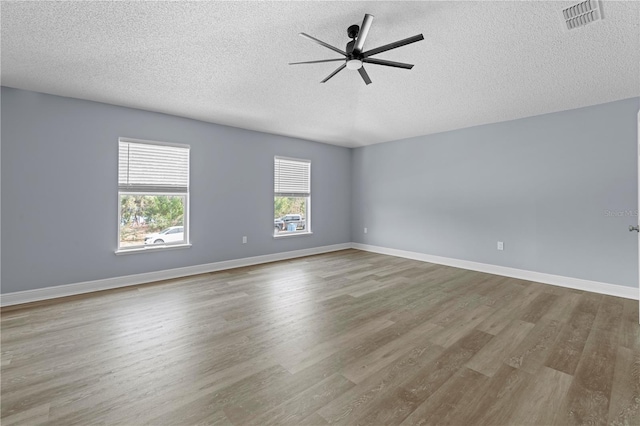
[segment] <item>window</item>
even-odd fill
[[[119,219],[118,252],[134,249],[153,248],[188,244],[189,168],[189,146],[167,144],[119,138],[118,184],[119,204]]]
[[[310,172],[311,164],[309,160],[294,159],[282,157],[275,157],[274,164],[274,236],[281,236],[301,234],[307,234],[311,232],[310,202],[311,198]]]

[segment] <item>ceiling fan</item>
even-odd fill
[[[371,84],[371,80],[363,66],[366,63],[388,66],[407,69],[410,69],[415,65],[372,58],[371,56],[393,49],[407,45],[424,39],[423,35],[421,34],[401,40],[378,47],[367,51],[363,51],[365,41],[373,20],[373,15],[365,14],[361,28],[357,25],[352,25],[348,28],[347,33],[352,40],[347,43],[345,51],[330,45],[305,33],[300,33],[300,35],[338,53],[344,56],[344,58],[319,60],[311,61],[290,63],[290,65],[343,61],[345,62],[320,83],[325,83],[339,72],[345,68],[352,70],[357,70],[366,84]]]

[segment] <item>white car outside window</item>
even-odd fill
[[[145,238],[145,244],[161,244],[175,242],[182,242],[184,239],[184,226],[173,226],[175,227],[170,227],[160,232],[152,234],[148,234]]]

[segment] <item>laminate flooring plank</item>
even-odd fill
[[[486,345],[474,355],[466,365],[467,367],[490,377],[495,374],[504,362],[508,360],[508,354],[516,348],[519,344],[525,340],[533,328],[535,324],[519,320],[515,320],[497,335]]]
[[[621,334],[621,339],[620,344],[625,347],[636,351],[640,351],[640,339],[639,312],[638,314],[639,305],[637,300],[623,299],[622,302],[624,306],[623,311]]]
[[[434,316],[443,309],[443,305],[453,304],[455,297],[448,293],[439,290],[435,290],[425,295],[419,295],[406,303],[406,304],[395,309],[388,318],[395,323],[413,320],[419,316],[421,321],[426,321]]]
[[[309,416],[299,422],[297,426],[325,426],[329,424],[325,419],[316,412]]]
[[[445,282],[440,286],[426,298],[421,298],[412,300],[408,300],[407,304],[394,312],[389,318],[393,321],[400,322],[405,321],[409,318],[415,318],[419,309],[420,321],[429,321],[443,327],[452,322],[454,322],[462,316],[468,314],[470,309],[482,304],[482,299],[478,296],[474,294],[470,294],[466,285],[470,283],[469,279],[473,276],[471,275],[464,275],[455,279],[447,278]],[[422,311],[424,307],[429,307],[428,311]]]
[[[191,415],[188,413],[182,418],[175,418],[171,415],[163,416],[160,418],[154,418],[153,420],[142,423],[136,423],[138,424],[152,426],[165,426],[188,425],[235,426],[225,415],[223,411],[219,410],[215,410],[205,414],[201,413],[197,415]],[[126,422],[121,424],[126,425],[130,425],[131,423]],[[201,415],[205,417],[200,417]]]
[[[14,341],[9,331],[5,326],[2,338],[4,344],[13,343],[18,344],[22,342],[45,341],[56,336],[79,339],[89,339],[96,334],[97,330],[121,335],[128,332],[133,333],[141,327],[149,326],[152,321],[159,322],[168,319],[173,319],[177,313],[186,314],[184,306],[180,307],[173,303],[171,307],[160,304],[154,304],[152,300],[146,300],[143,304],[139,298],[136,303],[143,306],[131,306],[128,310],[121,307],[104,310],[94,309],[98,313],[80,311],[75,312],[65,303],[61,304],[61,310],[52,312],[57,321],[42,319],[46,324],[37,327],[38,316],[34,316],[32,326],[36,331],[29,330],[26,334],[22,328]],[[210,312],[219,305],[227,305],[233,300],[238,303],[243,303],[239,300],[248,296],[244,293],[238,293],[222,297],[204,298],[198,301],[190,302],[188,313],[195,315],[199,307]],[[112,318],[109,322],[105,322],[105,318]]]
[[[494,275],[484,273],[476,272],[477,277],[473,285],[473,293],[483,296],[483,303],[490,304],[495,300],[495,297],[500,295],[502,289],[508,288],[504,284],[510,278],[504,277],[500,279],[496,279]]]
[[[529,305],[524,308],[519,318],[520,320],[536,324],[550,309],[558,298],[558,296],[553,294],[543,292],[538,295]]]
[[[393,324],[393,322],[383,318],[381,319],[375,319],[368,322],[362,326],[317,345],[302,352],[291,354],[284,354],[279,359],[280,364],[292,373],[298,372],[340,350],[343,345],[356,340],[365,338],[372,333],[374,333]]]
[[[287,372],[289,374],[280,378],[271,385],[267,387],[255,388],[248,397],[241,400],[229,400],[225,406],[224,411],[228,418],[235,424],[244,425],[256,418],[303,393],[320,382],[331,376],[335,368],[313,368],[313,367],[293,375]]]
[[[435,360],[418,371],[415,375],[378,401],[376,405],[363,413],[356,421],[362,424],[400,424],[407,417],[423,402],[432,395],[460,369],[470,359],[494,337],[481,331],[473,331],[446,350]]]
[[[314,413],[319,409],[351,388],[356,385],[339,374],[335,374],[309,388],[298,395],[258,417],[251,420],[245,424],[258,426],[265,425],[299,425],[306,418]]]
[[[403,334],[407,332],[406,325],[397,323],[366,336],[362,341],[351,342],[340,350],[295,374],[285,378],[271,388],[254,392],[249,402],[242,405],[232,404],[226,407],[225,411],[230,419],[236,423],[242,424],[276,406],[282,401],[293,397],[316,383],[337,372],[344,366],[349,365],[379,348],[391,343]],[[405,349],[403,356],[412,351],[414,346],[428,343],[427,335],[424,339],[418,339]],[[432,347],[430,351],[439,353],[438,347]]]
[[[449,315],[449,311],[459,302],[456,295],[441,291],[435,291],[427,296],[417,297],[407,302],[407,304],[396,309],[388,318],[395,322],[404,322],[420,316],[421,321],[429,321],[433,323],[437,322],[437,318],[442,315]]]
[[[253,300],[252,303],[221,312],[220,315],[230,324],[253,323],[254,326],[260,326],[262,321],[267,319],[273,322],[283,321],[289,318],[298,319],[298,320],[322,314],[326,314],[326,308],[331,307],[333,311],[348,308],[355,303],[362,304],[366,302],[358,300],[348,304],[345,298],[341,298],[342,302],[334,306],[323,303],[319,299],[312,291],[304,294],[274,301],[266,298],[255,297],[261,301]],[[301,306],[305,308],[304,311],[300,311]]]
[[[552,348],[563,325],[562,323],[556,320],[540,320],[530,332],[523,341],[518,344],[511,352],[504,352],[509,355],[505,358],[505,363],[515,368],[519,368],[534,375],[544,364]]]
[[[527,387],[522,391],[526,394],[526,398],[522,398],[517,402],[517,406],[509,419],[509,424],[520,425],[544,425],[561,424],[562,412],[567,394],[573,379],[573,377],[567,374],[547,367],[543,367],[533,376]]]
[[[356,424],[361,425],[398,425],[418,407],[421,401],[415,394],[401,387],[395,389],[379,401],[376,407],[368,411],[361,417],[357,420]]]
[[[377,277],[382,278],[394,275],[400,275],[404,272],[411,270],[411,262],[404,261],[404,262],[384,268],[382,268],[373,274]]]
[[[236,426],[229,419],[225,417],[223,413],[215,412],[195,424],[197,426]],[[176,426],[176,424],[165,424],[168,426]],[[149,426],[156,426],[152,423],[148,423]]]
[[[461,319],[469,316],[471,312],[475,312],[478,307],[481,312],[489,312],[494,310],[492,307],[482,304],[482,298],[474,293],[473,293],[460,297],[452,297],[450,303],[440,305],[440,310],[436,315],[429,317],[429,321],[446,329],[451,326],[459,323]]]
[[[614,377],[608,416],[608,424],[613,426],[632,425],[640,425],[640,352],[632,350],[623,346],[619,346],[617,352]]]
[[[430,364],[442,354],[442,348],[429,343],[425,343],[413,348],[405,355],[357,385],[319,410],[318,413],[331,425],[340,424],[344,425],[353,424],[367,411],[378,406],[387,395],[396,391],[403,382],[412,378],[425,366]]]
[[[434,424],[443,425],[447,424],[452,425],[465,424],[461,422],[461,418],[466,418],[465,414],[468,409],[470,400],[473,400],[486,384],[489,380],[489,378],[480,373],[463,367],[431,396],[414,410],[401,424],[404,425],[425,425]]]
[[[377,291],[391,287],[401,291],[403,287],[410,285],[410,280],[404,277],[400,276],[396,276],[382,280],[382,279],[373,279],[373,285],[370,284],[368,287],[361,287],[357,289],[353,289],[353,291],[349,293],[352,296],[357,298],[368,294],[377,292]]]
[[[385,285],[381,285],[378,281],[371,279],[357,283],[353,283],[350,285],[339,288],[325,294],[319,296],[317,300],[320,301],[330,300],[337,297],[345,295],[349,295],[353,297],[359,297],[370,293],[378,289],[389,287]]]
[[[396,339],[411,328],[419,324],[414,317],[403,323],[397,323],[383,329],[369,336],[366,336],[362,342],[353,341],[348,343],[346,347],[328,357],[321,360],[309,366],[302,371],[295,374],[296,380],[298,376],[303,375],[302,379],[302,383],[312,382],[318,378],[335,371],[336,366],[347,365],[351,363],[379,347],[386,345]],[[273,395],[265,395],[262,397],[256,396],[257,400],[252,405],[253,407],[260,406],[265,406],[269,404],[269,398]],[[246,413],[240,413],[238,417],[232,417],[232,420],[240,422],[246,421],[247,418]],[[257,402],[262,399],[265,402]]]
[[[580,300],[581,294],[574,292],[567,292],[560,294],[553,304],[541,319],[560,321],[558,322],[566,321],[568,317],[568,313],[571,313],[575,308]]]
[[[190,336],[222,333],[227,329],[227,325],[222,321],[216,321],[215,316],[206,326],[196,327],[190,327],[187,322],[180,326],[173,320],[159,321],[158,324],[139,326],[135,330],[128,330],[118,334],[114,332],[102,332],[96,329],[90,336],[84,337],[73,336],[67,337],[66,333],[61,333],[61,340],[55,341],[48,337],[33,340],[32,342],[40,341],[39,345],[34,343],[27,345],[20,343],[11,345],[14,349],[12,360],[14,371],[25,369],[32,373],[38,373],[51,367],[51,359],[63,360],[68,363],[75,362],[81,365],[82,361],[94,362],[95,356],[101,356],[107,347],[109,352],[143,351],[154,346],[159,346],[179,335],[181,339]],[[139,338],[144,333],[145,339]],[[10,345],[5,343],[5,347]]]
[[[198,399],[182,405],[172,404],[171,411],[158,417],[151,418],[150,424],[165,424],[169,425],[186,424],[196,424],[207,419],[228,419],[224,412],[224,407],[234,404],[242,405],[251,400],[252,395],[256,392],[276,386],[291,375],[280,364],[259,372],[237,382],[221,390],[209,393]]]
[[[619,338],[617,330],[607,330],[593,329],[587,341],[578,365],[574,374],[574,378],[567,394],[567,408],[564,418],[560,420],[561,423],[578,424],[607,424],[613,381]]]
[[[61,424],[85,424],[93,422],[139,424],[167,416],[177,407],[187,405],[234,384],[254,374],[277,365],[269,362],[269,357],[261,357],[234,365],[224,370],[198,376],[186,375],[182,378],[164,379],[159,383],[153,379],[143,380],[131,380],[122,386],[116,386],[106,383],[90,396],[74,399],[51,409],[50,415],[53,420]],[[123,381],[119,378],[118,383]]]
[[[622,324],[623,311],[624,307],[621,299],[608,296],[603,296],[602,301],[600,304],[597,314],[592,327],[601,330],[617,334],[615,335],[616,339],[620,335],[618,334]]]
[[[398,338],[359,358],[355,362],[345,366],[341,371],[344,376],[355,383],[359,383],[363,381],[372,374],[380,370],[403,355],[406,351],[406,348],[411,347],[414,342],[419,339],[429,339],[435,334],[442,330],[440,326],[427,322],[410,330],[409,332],[399,335]]]
[[[518,318],[521,313],[523,308],[530,304],[534,300],[542,293],[542,289],[534,284],[528,284],[518,293],[490,315],[479,324],[476,328],[489,334],[496,335],[511,323],[513,320]]]
[[[406,270],[399,273],[400,276],[414,280],[423,277],[426,273],[437,270],[441,267],[440,266],[432,263],[423,262],[419,265],[415,265],[411,268]]]
[[[349,329],[367,325],[367,322],[378,315],[390,311],[381,304],[377,304],[377,300],[360,301],[351,305],[346,305],[309,317],[306,312],[296,320],[295,313],[282,322],[279,320],[274,323],[269,323],[269,329],[266,335],[265,325],[256,325],[254,329],[248,329],[245,333],[251,332],[269,339],[286,340],[305,339],[305,336],[310,337],[310,341],[315,344],[321,341],[330,339],[341,333],[346,333]],[[271,329],[275,335],[270,335]]]
[[[530,283],[512,278],[501,277],[501,278],[497,280],[500,284],[491,292],[487,294],[483,303],[489,306],[493,306],[501,308],[506,304],[515,299]]]
[[[446,348],[453,345],[465,336],[492,313],[495,309],[495,308],[482,304],[461,312],[463,313],[447,325],[442,325],[442,323],[437,323],[442,329],[431,339],[434,343]]]
[[[98,382],[106,386],[113,381],[110,377],[120,377],[127,378],[129,382],[135,382],[137,377],[153,377],[152,372],[157,371],[171,372],[173,368],[178,368],[177,378],[184,375],[180,364],[188,363],[192,369],[213,370],[227,368],[243,361],[242,357],[251,356],[252,352],[247,350],[250,343],[245,336],[236,341],[226,340],[227,345],[218,345],[215,349],[204,352],[197,350],[199,346],[188,348],[184,346],[176,345],[169,347],[162,345],[156,348],[149,348],[142,352],[130,351],[118,352],[120,351],[108,352],[103,349],[102,358],[111,355],[109,362],[103,362],[81,377],[84,381],[78,382],[78,375],[67,374],[64,370],[73,371],[85,365],[89,365],[97,354],[93,354],[79,363],[77,359],[65,360],[49,366],[50,374],[45,370],[34,370],[30,371],[28,366],[13,370],[27,373],[36,380],[40,377],[48,377],[47,387],[39,386],[40,392],[59,392],[66,387],[71,386],[79,388]],[[23,392],[18,392],[25,387],[23,383],[18,382],[13,391],[3,395],[3,402],[10,400],[15,398],[23,404],[28,400]],[[172,375],[165,373],[162,377],[169,381],[174,381]],[[5,375],[3,379],[5,385],[11,384]],[[238,356],[234,353],[242,349],[242,356]],[[25,376],[21,375],[16,377],[24,382]],[[254,354],[260,354],[254,348]],[[233,356],[224,356],[225,352]],[[210,357],[215,356],[212,361]],[[109,380],[104,379],[109,376]],[[99,393],[99,389],[94,390]]]
[[[48,424],[49,420],[49,415],[50,403],[35,406],[26,410],[17,412],[17,413],[6,416],[3,414],[1,423],[3,426],[26,425],[31,425]]]
[[[330,270],[326,270],[317,274],[320,278],[328,278],[344,274],[352,273],[356,273],[371,270],[371,265],[356,263],[357,264],[346,264],[342,267],[335,267]]]
[[[568,374],[573,375],[580,359],[586,342],[590,333],[598,311],[599,305],[599,296],[584,293],[586,294],[581,295],[580,300],[570,315],[570,316],[557,338],[551,350],[545,365]]]
[[[468,409],[461,418],[460,425],[511,425],[510,419],[515,411],[519,403],[528,399],[528,395],[525,391],[533,378],[530,374],[502,363],[500,368],[483,388],[483,392],[477,394],[476,397],[468,402]]]

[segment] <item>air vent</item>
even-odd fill
[[[569,30],[581,27],[598,20],[602,19],[602,13],[599,0],[586,0],[567,8],[563,9],[563,16],[565,20],[568,31]]]

